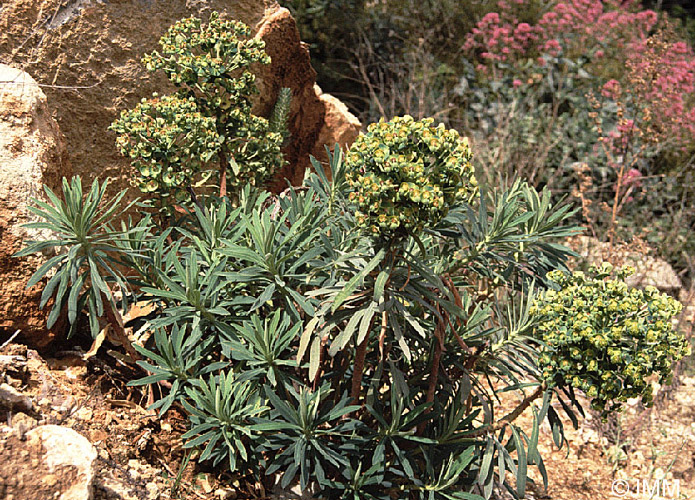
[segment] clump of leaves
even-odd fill
[[[91,333],[95,337],[100,329],[98,318],[104,315],[105,310],[117,310],[117,301],[107,281],[127,291],[126,279],[115,264],[113,253],[116,249],[113,244],[114,235],[109,225],[111,219],[120,208],[119,204],[125,192],[102,204],[107,184],[95,180],[89,192],[84,195],[80,176],[71,180],[63,179],[63,201],[49,187],[43,186],[49,203],[35,199],[29,209],[44,221],[26,224],[27,228],[45,229],[51,231],[55,239],[30,242],[14,256],[21,257],[41,252],[48,249],[56,249],[59,253],[46,261],[30,278],[27,287],[32,287],[50,275],[42,293],[40,303],[41,309],[53,298],[53,303],[48,319],[48,329],[54,325],[62,313],[67,313],[70,324],[74,325],[79,312],[86,308],[89,312]],[[121,296],[127,301],[127,293]]]
[[[194,17],[184,19],[174,24],[160,40],[161,49],[143,57],[143,63],[150,72],[162,70],[179,90],[174,95],[146,100],[132,110],[124,112],[111,128],[120,134],[117,143],[119,150],[133,159],[138,173],[135,183],[145,192],[157,191],[162,199],[172,192],[179,203],[189,194],[191,202],[196,199],[193,189],[193,175],[202,169],[217,167],[217,183],[221,197],[229,190],[235,194],[246,184],[261,186],[285,163],[280,148],[286,136],[285,124],[289,102],[286,90],[281,95],[279,112],[274,113],[274,124],[251,113],[253,95],[258,93],[251,67],[255,64],[270,64],[270,59],[264,50],[264,41],[250,37],[250,28],[241,22],[223,19],[217,12],[213,12],[207,24]]]
[[[178,95],[158,97],[157,94],[150,99],[144,99],[132,110],[122,112],[120,117],[110,128],[120,134],[117,140],[117,147],[122,154],[133,159],[132,164],[136,170],[135,184],[144,193],[158,192],[158,200],[165,204],[184,201],[190,196],[190,190],[196,181],[195,177],[217,152],[223,140],[217,132],[213,118],[203,116],[199,111],[193,98],[184,98]]]
[[[549,289],[539,295],[530,312],[538,317],[537,332],[543,343],[540,353],[539,366],[548,382],[554,385],[570,385],[585,392],[592,400],[592,408],[602,411],[610,411],[629,398],[640,397],[649,406],[652,402],[652,387],[648,379],[652,374],[657,375],[661,383],[670,383],[672,363],[679,360],[689,352],[687,341],[675,331],[672,320],[683,307],[678,301],[650,286],[643,290],[628,288],[623,279],[635,271],[627,266],[617,272],[617,279],[613,279],[612,266],[605,264],[600,269],[592,265],[587,276],[581,272],[567,274],[554,270],[548,276],[556,285],[556,289]]]
[[[359,209],[354,215],[358,225],[368,228],[375,235],[417,233],[425,227],[435,225],[447,214],[450,208],[465,201],[472,193],[477,183],[471,161],[472,156],[467,139],[460,137],[456,130],[447,130],[442,123],[437,127],[432,126],[434,119],[428,118],[417,122],[410,115],[369,125],[366,134],[361,134],[350,148],[347,157],[348,184],[355,190],[349,196]]]

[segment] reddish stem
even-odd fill
[[[355,361],[351,390],[351,396],[355,404],[359,399],[361,389],[363,373],[365,362],[367,349],[369,341],[369,334],[367,334],[361,344],[357,347]]]
[[[546,382],[543,382],[533,393],[528,396],[512,411],[490,426],[480,428],[471,433],[466,434],[466,437],[477,437],[496,432],[502,429],[513,422],[517,418],[531,405],[531,403],[542,396],[547,388]]]
[[[218,155],[220,160],[220,197],[225,197],[227,193],[227,186],[226,188],[227,180],[227,171],[229,163],[226,154],[220,150]]]
[[[429,384],[426,401],[430,403],[434,401],[434,397],[436,385],[438,379],[439,367],[442,353],[444,349],[443,337],[442,333],[446,327],[446,323],[440,321],[435,329],[435,340],[433,361],[430,374]]]

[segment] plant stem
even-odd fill
[[[388,315],[385,309],[382,314],[382,322],[379,339],[379,346],[380,358],[383,362],[384,356],[384,345],[388,322]]]
[[[471,433],[466,434],[466,437],[477,437],[496,432],[502,429],[513,422],[517,418],[530,406],[532,402],[541,397],[547,388],[547,384],[544,380],[533,393],[528,396],[512,411],[490,426],[483,427],[476,430]]]
[[[351,397],[355,403],[359,400],[364,367],[367,349],[369,341],[369,334],[367,334],[361,344],[357,347],[351,389]],[[370,329],[371,331],[371,324]]]
[[[227,171],[229,163],[226,155],[221,149],[218,154],[220,162],[220,189],[219,196],[222,198],[227,195]]]
[[[442,353],[444,349],[443,336],[443,332],[446,327],[446,323],[440,320],[435,328],[434,351],[432,365],[430,373],[428,390],[427,395],[426,402],[430,403],[434,401],[434,397],[439,370],[439,367]]]

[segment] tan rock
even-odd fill
[[[129,186],[129,161],[118,154],[114,146],[115,134],[106,130],[121,110],[133,107],[139,100],[155,91],[166,92],[172,89],[163,75],[147,73],[139,62],[142,55],[158,48],[158,39],[175,20],[194,15],[205,19],[211,10],[218,10],[251,26],[266,43],[266,49],[272,59],[272,65],[259,68],[258,84],[262,92],[255,110],[260,115],[269,115],[281,87],[291,87],[293,98],[289,126],[292,137],[285,151],[289,163],[280,174],[295,183],[300,181],[309,162],[309,154],[324,149],[316,142],[323,133],[326,97],[322,101],[314,90],[315,73],[310,64],[308,49],[301,43],[296,25],[289,12],[272,0],[170,0],[166,2],[64,0],[5,0],[0,11],[0,61],[24,67],[41,83],[54,86],[45,88],[51,106],[70,147],[70,159],[76,173],[90,179],[96,175],[114,177],[113,190]],[[274,184],[274,189],[285,189],[285,181],[279,178]]]
[[[306,490],[302,490],[300,484],[292,484],[285,488],[281,486],[282,475],[277,473],[274,477],[275,483],[269,497],[272,500],[302,500],[314,498],[321,498],[316,496],[318,492],[316,485],[312,483],[308,485]]]
[[[643,288],[647,286],[653,286],[662,291],[676,293],[682,289],[682,282],[673,268],[664,260],[633,249],[628,245],[617,245],[612,248],[609,243],[602,242],[595,238],[584,236],[580,236],[572,239],[570,246],[588,262],[596,265],[604,261],[608,261],[618,266],[631,266],[635,268],[635,274],[627,278],[626,282],[629,286]]]
[[[33,408],[33,404],[30,398],[24,395],[10,385],[4,383],[0,385],[0,408],[6,410],[15,411],[30,412]]]
[[[332,151],[337,143],[342,148],[349,147],[356,139],[361,129],[361,124],[358,118],[351,113],[343,102],[330,94],[325,93],[316,85],[315,90],[325,109],[325,118],[318,139],[316,146],[312,153],[314,157],[324,162],[328,160],[328,157],[324,145],[327,145]]]
[[[97,456],[97,451],[86,438],[70,428],[53,425],[43,425],[35,428],[26,433],[28,447],[40,446],[45,450],[43,456],[43,464],[51,473],[44,477],[51,480],[55,492],[60,494],[59,500],[90,500],[93,496],[93,485],[95,474],[95,464]]]
[[[43,198],[42,184],[46,183],[55,188],[61,176],[70,174],[61,134],[47,106],[46,97],[33,78],[23,71],[0,64],[0,238],[2,242],[0,249],[0,280],[3,284],[0,295],[0,338],[11,335],[16,329],[20,329],[25,339],[35,346],[44,346],[52,338],[46,333],[45,322],[46,312],[38,310],[39,288],[25,290],[27,281],[37,267],[44,261],[44,257],[12,258],[13,254],[21,248],[24,239],[38,239],[48,236],[42,231],[24,229],[21,225],[37,219],[27,209],[30,198]]]

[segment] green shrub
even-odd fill
[[[633,273],[634,269],[626,268],[618,272],[618,279],[610,279],[612,266],[606,264],[599,270],[592,266],[588,276],[579,271],[569,275],[554,270],[547,276],[556,283],[560,290],[549,289],[538,296],[531,312],[539,317],[537,330],[543,343],[539,359],[539,367],[551,385],[569,385],[586,393],[592,400],[592,408],[601,411],[611,411],[630,398],[639,397],[649,406],[652,402],[652,387],[648,379],[652,375],[658,376],[659,383],[670,384],[671,363],[688,354],[687,341],[674,331],[673,320],[682,308],[681,303],[649,286],[646,290],[631,289],[621,280]]]
[[[219,148],[222,141],[217,132],[214,119],[201,115],[193,98],[183,98],[177,95],[160,97],[155,95],[149,100],[144,99],[131,111],[122,113],[120,118],[111,128],[118,133],[117,147],[121,153],[133,159],[132,165],[136,168],[136,185],[144,193],[157,192],[164,203],[181,202],[190,196],[189,190],[196,180],[195,175],[200,172],[202,167],[208,164]]]
[[[560,280],[571,251],[556,242],[578,231],[565,223],[574,214],[568,206],[552,206],[550,195],[519,181],[487,192],[477,190],[467,141],[429,120],[398,119],[373,125],[347,152],[329,151],[329,172],[316,160],[301,185],[273,198],[251,182],[241,188],[237,177],[229,198],[201,192],[177,225],[157,224],[147,203],[139,220],[127,220],[118,232],[105,223],[119,201],[106,202],[106,211],[96,216],[104,191],[97,183],[83,203],[79,182],[65,183],[65,203],[49,193],[51,204],[38,204],[43,228],[62,231],[61,240],[36,243],[21,254],[63,245],[74,267],[49,280],[45,295],[65,301],[67,285],[109,297],[119,288],[124,297],[156,305],[146,327],[153,331],[153,345],[136,347],[143,376],[130,385],[160,384],[161,396],[152,407],[163,413],[175,405],[188,416],[189,428],[183,437],[185,448],[199,450],[198,460],[229,469],[239,480],[262,478],[283,470],[281,485],[315,486],[325,498],[479,500],[502,488],[523,499],[531,466],[537,466],[545,483],[548,479],[538,447],[540,425],[548,419],[559,447],[562,443],[562,420],[550,403],[556,398],[574,423],[581,405],[566,381],[573,367],[548,365],[538,353],[551,347],[550,322],[560,330],[573,328],[575,316],[546,317],[544,301],[552,299],[553,280]],[[681,340],[665,326],[677,305],[658,295],[628,293],[637,311],[638,330],[657,330],[658,351],[644,359],[665,374],[671,361],[681,355]],[[95,327],[119,320],[81,302],[74,291],[66,299],[72,316],[86,309]],[[128,268],[127,278],[110,283],[95,274],[106,257]],[[521,401],[509,414],[499,416],[499,394],[515,392]],[[631,341],[609,337],[606,350],[635,348]],[[607,320],[604,310],[588,310],[587,322],[603,325]],[[521,427],[516,418],[529,407],[534,413],[532,425]],[[169,191],[154,189],[155,204],[166,204]],[[598,402],[627,393],[597,392]],[[31,281],[37,284],[51,266],[46,264]],[[629,330],[634,319],[628,315],[623,325]],[[238,172],[246,172],[250,164],[239,164]],[[198,24],[186,20],[179,30]],[[661,327],[650,319],[661,315]],[[400,224],[387,225],[396,216]]]
[[[285,163],[280,148],[286,136],[286,122],[289,100],[287,91],[282,91],[280,101],[281,113],[275,113],[273,123],[251,113],[253,95],[258,93],[250,67],[254,64],[270,64],[270,58],[264,51],[264,42],[250,37],[250,28],[239,21],[224,20],[214,11],[206,25],[197,18],[184,19],[174,24],[160,40],[161,49],[145,56],[142,61],[148,71],[163,71],[179,90],[173,95],[145,100],[131,111],[124,111],[110,128],[119,134],[117,145],[121,153],[132,158],[136,171],[136,185],[147,194],[157,190],[163,207],[171,210],[171,200],[166,196],[173,193],[175,202],[195,201],[194,184],[206,182],[212,173],[219,172],[216,181],[221,196],[238,190],[246,184],[261,186]],[[194,178],[203,169],[209,174],[202,178]]]
[[[269,204],[268,195],[247,188],[237,194],[237,209],[228,198],[202,197],[176,228],[162,229],[148,216],[118,232],[107,229],[102,238],[114,260],[129,265],[131,299],[152,301],[158,306],[148,325],[155,333],[152,347],[136,346],[145,375],[131,385],[166,383],[167,390],[152,407],[163,412],[178,404],[189,415],[190,429],[183,437],[185,448],[200,448],[199,460],[259,479],[282,469],[282,485],[299,480],[302,489],[315,484],[326,498],[489,498],[494,488],[507,487],[521,499],[525,492],[529,466],[534,465],[546,476],[537,447],[539,424],[548,419],[561,446],[562,422],[550,403],[556,397],[574,421],[579,403],[567,384],[585,388],[597,406],[620,401],[634,392],[646,393],[629,364],[605,361],[596,347],[599,379],[608,368],[613,382],[619,369],[627,388],[618,393],[603,386],[595,395],[585,383],[594,374],[554,356],[573,356],[574,344],[551,343],[551,332],[570,330],[580,316],[567,305],[557,312],[553,296],[573,293],[574,279],[547,272],[563,268],[569,252],[552,241],[575,231],[561,225],[573,213],[565,207],[552,208],[548,196],[518,182],[507,189],[476,198],[452,196],[447,212],[424,220],[420,233],[405,232],[387,244],[357,222],[349,197],[351,172],[338,149],[331,156],[330,178],[317,161],[301,187]],[[638,310],[610,324],[620,329],[621,337],[609,336],[603,350],[626,352],[648,345],[659,349],[639,352],[640,371],[648,365],[666,375],[671,362],[682,354],[682,340],[671,331],[668,321],[677,308],[675,302],[650,292],[629,292],[608,282],[606,288],[626,296]],[[503,418],[496,413],[498,393],[518,390],[522,402]],[[611,302],[604,310],[586,310],[587,323],[604,327]],[[55,199],[57,214],[76,210],[78,221],[93,203],[62,205]],[[531,428],[517,426],[515,417],[533,405],[536,413]],[[460,156],[457,171],[471,172],[467,156]],[[636,323],[645,339],[623,335]],[[554,280],[563,286],[560,292],[541,291]],[[100,325],[100,310],[88,310],[92,324]],[[581,290],[599,289],[599,281],[584,281]],[[68,256],[80,251],[79,241],[68,244]],[[415,144],[430,130],[411,131]],[[515,487],[508,484],[507,471],[516,471]],[[55,220],[46,212],[47,228]],[[68,184],[67,199],[76,198]]]

